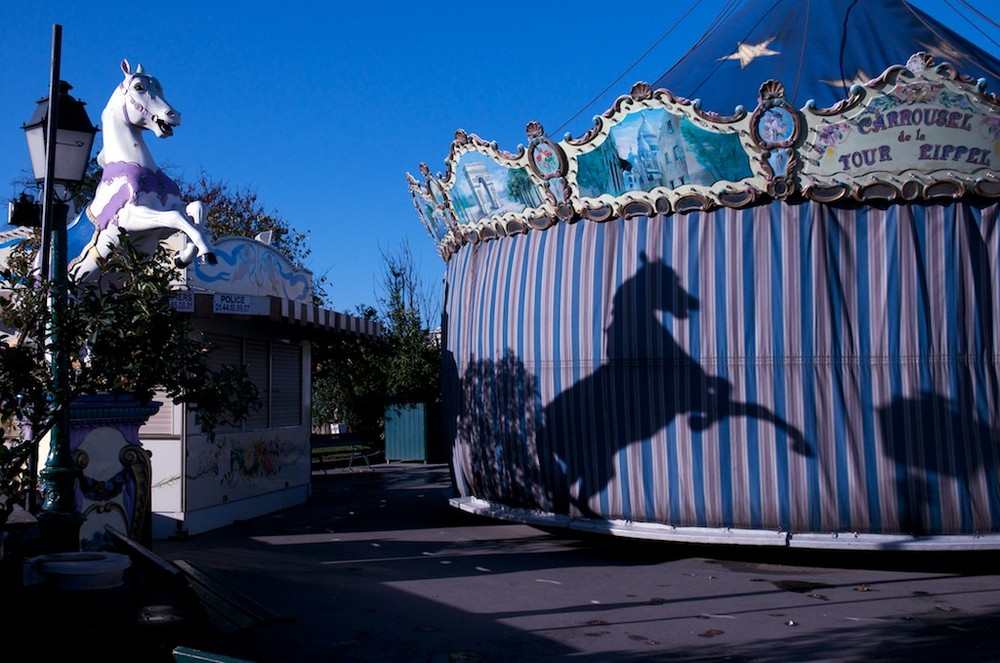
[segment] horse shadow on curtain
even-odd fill
[[[896,464],[896,495],[900,531],[920,535],[959,530],[963,533],[1000,530],[1000,428],[996,428],[1000,415],[992,410],[1000,400],[1000,380],[998,376],[993,331],[997,323],[995,270],[989,247],[974,215],[966,214],[957,223],[964,224],[963,234],[967,242],[968,271],[972,280],[958,290],[965,297],[972,296],[966,303],[973,315],[975,347],[959,347],[954,352],[964,358],[952,363],[948,370],[953,372],[952,397],[926,391],[912,398],[896,397],[876,411],[885,452]],[[940,478],[950,479],[956,491],[957,512],[946,516]],[[930,286],[921,273],[923,306],[928,311]],[[930,338],[941,329],[932,323],[926,332]],[[960,329],[958,339],[967,337]]]
[[[711,375],[681,346],[659,317],[664,313],[683,320],[698,310],[699,301],[683,288],[675,271],[662,261],[649,261],[644,254],[639,270],[619,287],[613,298],[611,322],[605,330],[605,352],[601,365],[593,372],[556,396],[544,409],[544,424],[539,433],[539,457],[544,480],[551,488],[551,509],[557,513],[574,515],[570,507],[587,517],[608,517],[594,512],[590,499],[603,490],[615,476],[614,461],[623,448],[650,437],[673,422],[678,415],[687,414],[689,427],[701,432],[729,417],[749,417],[770,424],[783,433],[793,452],[811,457],[813,453],[803,434],[763,405],[732,400],[732,384],[722,377]]]
[[[971,386],[966,383],[962,396],[955,400],[933,393],[925,393],[913,398],[897,398],[877,410],[884,448],[896,465],[896,496],[899,532],[917,535],[995,531],[1000,525],[1000,485],[997,480],[1000,467],[1000,429],[993,428],[978,415],[971,400]],[[942,496],[941,479],[949,479],[955,484],[957,512],[948,516],[943,508],[948,499]],[[984,481],[982,498],[976,498],[978,481]]]

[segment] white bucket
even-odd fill
[[[32,560],[36,569],[50,585],[60,589],[71,590],[101,590],[119,587],[124,583],[124,574],[131,564],[129,557],[122,554],[106,552],[68,552],[51,554],[38,557]]]

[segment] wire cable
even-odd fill
[[[578,111],[555,130],[554,134],[556,135],[584,112],[616,85],[633,69],[644,59],[696,8],[701,4],[701,0],[696,0],[687,11],[642,54],[616,78]]]
[[[901,4],[926,28],[939,39],[944,43],[948,44],[953,46],[951,42],[942,35],[929,24],[918,14],[907,0],[900,0]],[[971,61],[972,61],[984,71],[992,76],[996,78],[1000,78],[1000,73],[991,70],[986,63],[977,61],[970,53],[962,53]],[[960,15],[962,14],[956,9],[946,0],[945,1],[950,7]]]
[[[1000,44],[985,32],[982,27],[957,9],[947,0],[945,0],[946,4],[950,7],[989,41],[1000,48]],[[997,22],[984,14],[964,0],[958,0],[962,5],[994,27],[1000,27]]]

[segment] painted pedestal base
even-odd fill
[[[78,398],[70,407],[70,445],[75,462],[83,473],[78,488],[78,508],[86,519],[81,529],[81,551],[113,550],[113,546],[107,536],[104,525],[109,525],[148,547],[151,541],[151,501],[150,454],[139,442],[138,429],[160,408],[157,402],[141,404],[130,398],[100,395]]]

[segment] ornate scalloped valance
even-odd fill
[[[1000,198],[1000,97],[948,64],[935,65],[933,57],[920,52],[866,84],[853,86],[848,97],[831,108],[791,107],[780,81],[767,81],[760,87],[760,100],[751,113],[739,106],[729,117],[703,110],[699,104],[639,82],[596,120],[594,127],[582,136],[553,142],[537,121],[526,125],[528,144],[513,154],[462,130],[457,131],[443,173],[432,174],[427,164],[421,164],[422,181],[406,174],[415,207],[446,262],[461,245],[549,227],[557,222],[584,219],[594,221],[749,206],[776,200],[809,199],[826,203],[853,203],[948,200],[971,196]]]

